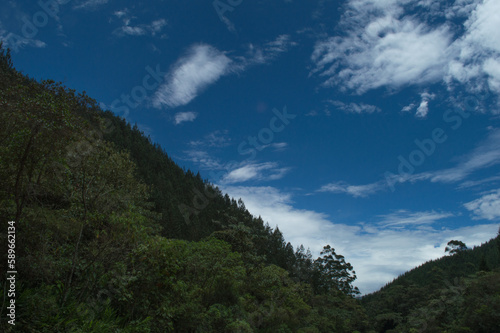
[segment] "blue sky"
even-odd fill
[[[358,276],[357,284],[363,293],[374,291],[401,273],[428,260],[443,256],[446,242],[457,238],[472,247],[493,238],[499,226],[500,210],[500,14],[500,2],[493,0],[433,1],[429,0],[263,1],[233,0],[207,1],[179,1],[49,0],[45,1],[4,1],[0,6],[0,37],[12,49],[15,66],[36,79],[48,78],[64,82],[69,87],[86,92],[106,108],[136,124],[156,142],[160,143],[177,163],[200,173],[233,197],[242,198],[251,213],[262,216],[273,227],[277,225],[294,247],[303,244],[317,254],[325,244],[330,244],[353,264]]]

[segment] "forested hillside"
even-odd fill
[[[363,297],[362,303],[368,314],[373,328],[379,332],[500,332],[500,230],[499,235],[481,246],[466,250],[465,246],[455,247],[451,246],[451,255],[426,263],[402,275],[375,293]]]
[[[443,332],[500,332],[500,237],[472,250],[461,249],[452,255],[425,264],[403,275],[378,292],[358,300],[354,268],[328,244],[319,258],[314,259],[308,250],[286,242],[278,227],[272,229],[263,219],[250,215],[242,201],[230,197],[196,173],[181,168],[169,157],[166,151],[124,120],[100,109],[92,98],[50,80],[38,82],[14,69],[9,51],[0,47],[0,160],[1,272],[17,270],[14,297],[8,292],[13,287],[7,279],[1,279],[2,299],[0,331],[7,332]],[[11,241],[11,230],[15,230],[15,243]],[[7,308],[14,298],[14,311]]]
[[[296,250],[284,240],[282,233],[250,214],[242,201],[231,198],[193,172],[183,170],[170,159],[164,150],[122,119],[101,110],[91,98],[50,80],[38,82],[14,70],[9,50],[2,49],[0,55],[0,215],[2,219],[1,243],[2,255],[0,266],[2,272],[16,270],[15,297],[6,297],[12,285],[5,279],[0,282],[3,295],[0,330],[24,332],[347,332],[367,329],[369,325],[358,301],[353,298],[357,291],[353,285],[355,274],[351,265],[330,246],[325,246],[320,258],[314,260],[302,246]],[[15,248],[7,233],[15,229]],[[16,309],[6,309],[13,298]]]

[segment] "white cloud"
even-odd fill
[[[175,124],[177,125],[183,122],[189,121],[190,122],[194,121],[197,117],[198,114],[195,112],[178,112],[180,113],[176,113],[174,117]]]
[[[352,103],[347,104],[340,101],[334,101],[328,101],[337,108],[346,112],[358,114],[365,113],[369,113],[380,112],[381,110],[380,108],[373,105],[371,105],[363,103]]]
[[[462,55],[465,56],[474,55],[476,52],[478,47],[485,50],[500,52],[500,46],[498,42],[500,39],[500,29],[497,28],[500,26],[500,18],[498,14],[500,11],[500,3],[496,0],[485,0],[483,1],[476,1],[477,6],[469,17],[468,21],[464,24],[467,30],[467,33],[464,39],[464,44],[469,46],[469,48],[462,51]]]
[[[453,4],[444,10],[445,16],[448,19],[452,19],[459,18],[468,17],[471,13],[476,7],[479,1],[475,0],[455,0]],[[443,10],[441,10],[438,14],[442,14]],[[431,3],[436,2],[430,1]]]
[[[435,94],[431,94],[426,92],[422,93],[421,94],[421,102],[418,108],[417,109],[415,116],[418,118],[425,118],[427,115],[429,111],[429,101],[435,98]]]
[[[230,184],[241,183],[249,181],[265,181],[281,179],[290,169],[281,167],[281,169],[277,163],[270,162],[257,164],[252,163],[241,166],[234,169],[228,172],[221,180],[221,184]]]
[[[387,0],[383,1],[361,0],[349,0],[344,7],[345,12],[338,26],[346,35],[326,38],[317,42],[311,57],[314,67],[311,73],[322,77],[324,86],[336,86],[342,91],[350,91],[361,94],[376,88],[400,89],[404,87],[441,82],[452,92],[458,84],[472,93],[483,91],[488,88],[500,94],[500,28],[500,15],[494,15],[500,11],[500,2],[496,0],[459,0],[452,2],[443,2],[412,0]],[[416,116],[423,117],[428,111],[429,100],[422,100]],[[457,26],[457,22],[463,22],[463,26]]]
[[[153,105],[158,108],[164,105],[171,108],[187,104],[197,96],[200,92],[223,76],[231,72],[231,66],[232,60],[227,57],[224,53],[209,45],[205,44],[199,44],[191,47],[187,55],[178,60],[166,78],[166,83],[161,86],[156,92],[153,101]]]
[[[452,230],[432,227],[432,223],[446,217],[450,213],[422,212],[401,212],[380,217],[375,223],[361,223],[357,225],[348,225],[332,221],[327,215],[313,211],[293,208],[292,194],[282,192],[272,187],[221,187],[222,191],[235,198],[242,198],[247,209],[255,216],[260,216],[273,227],[278,226],[283,233],[286,240],[296,247],[302,244],[313,252],[314,257],[318,256],[323,246],[329,244],[335,248],[336,252],[345,256],[347,261],[353,265],[358,277],[355,283],[363,293],[373,292],[400,274],[429,260],[443,256],[446,243],[453,238],[464,241],[468,246],[479,245],[495,236],[498,226],[494,224],[465,227]],[[409,228],[404,228],[405,224],[401,224],[399,228],[381,226],[385,220],[397,222],[396,217],[398,213]],[[415,228],[415,225],[425,224],[426,228]]]
[[[113,13],[116,17],[121,18],[126,16],[128,12],[128,9],[126,8],[122,10],[118,10]]]
[[[483,71],[489,75],[488,82],[490,89],[494,91],[500,92],[500,58],[496,58],[496,59],[491,58],[487,60],[486,60],[483,65]]]
[[[451,41],[451,34],[446,26],[432,29],[410,17],[399,19],[388,10],[386,16],[373,19],[361,15],[344,19],[343,23],[351,29],[346,36],[331,37],[316,44],[312,57],[315,67],[313,71],[323,77],[325,86],[339,86],[343,90],[352,90],[360,94],[372,89],[383,87],[399,88],[408,85],[427,83],[436,81],[443,77],[443,69],[445,64],[447,49]],[[356,7],[361,1],[351,1],[350,5]]]
[[[167,21],[164,19],[161,19],[152,21],[149,27],[153,35],[154,35],[159,32],[163,29],[163,27],[167,25]]]
[[[464,205],[467,209],[475,214],[474,219],[478,219],[495,220],[500,218],[500,189],[492,191],[473,201],[469,202]]]
[[[454,57],[451,62],[449,73],[446,78],[447,83],[451,86],[454,80],[460,83],[465,84],[468,89],[473,92],[483,89],[487,86],[496,93],[500,93],[500,86],[497,85],[498,73],[498,69],[495,63],[500,56],[500,47],[496,41],[500,39],[500,33],[498,27],[500,24],[500,16],[494,14],[500,12],[500,3],[495,0],[487,0],[483,1],[475,1],[473,9],[464,25],[465,31],[464,35],[457,39],[452,46]]]
[[[417,109],[416,115],[414,115],[418,118],[425,118],[427,115],[429,109],[428,108],[428,100],[422,100],[421,103]]]
[[[401,112],[410,112],[414,109],[416,105],[413,103],[410,104],[402,108]]]
[[[344,182],[338,182],[334,183],[330,183],[321,187],[318,191],[319,192],[343,193],[348,194],[354,197],[367,197],[386,188],[385,184],[382,182],[378,182],[370,184],[362,185],[350,185]]]

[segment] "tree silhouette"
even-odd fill
[[[447,252],[451,255],[467,250],[467,248],[466,244],[461,241],[456,240],[452,240],[447,243],[447,247],[445,248],[445,252]]]

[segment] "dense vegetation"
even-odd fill
[[[221,193],[219,189],[193,173],[177,166],[162,149],[139,131],[111,113],[100,110],[92,99],[52,81],[38,82],[14,70],[8,50],[0,50],[0,215],[2,219],[1,245],[2,249],[1,272],[7,271],[7,221],[16,221],[16,267],[18,274],[16,290],[16,326],[7,325],[5,307],[7,285],[5,278],[0,282],[3,295],[0,331],[39,332],[254,332],[350,332],[367,328],[363,310],[353,295],[359,292],[352,286],[355,276],[352,266],[328,245],[316,261],[302,246],[296,250],[286,242],[278,228],[274,229],[249,213],[242,202]]]
[[[498,237],[478,247],[468,250],[462,242],[453,240],[449,242],[452,255],[428,262],[402,275],[375,293],[365,296],[362,301],[374,330],[381,332],[500,332],[500,230]]]
[[[52,81],[36,81],[18,72],[13,66],[10,55],[0,44],[0,160],[1,272],[7,272],[7,239],[8,221],[16,221],[16,326],[8,325],[6,318],[6,280],[1,278],[2,300],[0,331],[37,332],[382,332],[393,329],[398,332],[421,331],[463,331],[494,332],[499,322],[500,286],[498,242],[493,241],[473,250],[463,250],[409,272],[373,295],[357,300],[358,289],[353,286],[356,276],[352,266],[328,244],[316,260],[302,245],[296,249],[284,240],[282,233],[248,212],[243,202],[229,197],[199,175],[178,167],[162,148],[124,120],[100,109],[92,98]]]

